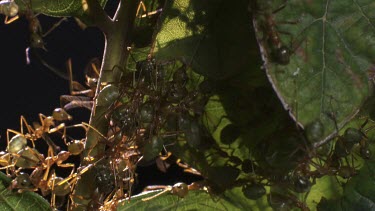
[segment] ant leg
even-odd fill
[[[203,176],[202,175],[200,172],[193,168],[189,167],[189,168],[184,169],[184,172],[192,174],[199,176]]]
[[[289,40],[290,46],[288,47],[292,53],[297,51],[296,50],[302,45],[303,41],[305,43],[305,47],[307,50],[307,41],[306,39],[302,40],[294,40],[294,39],[293,35],[289,32],[280,30],[277,31],[281,34],[287,35],[289,38]],[[283,22],[281,23],[292,24],[296,24],[299,22],[297,21],[295,22]],[[307,60],[307,53],[304,54],[306,54],[305,58],[306,56],[305,60]]]
[[[137,9],[136,16],[137,18],[140,13],[140,11],[142,8],[143,12],[147,12],[147,10],[145,5],[142,0],[141,2],[140,0],[140,2]]]
[[[90,169],[93,165],[94,164],[89,164],[89,165],[83,168],[80,172],[71,174],[67,177],[61,181],[57,183],[57,186],[59,186],[69,181],[73,181],[72,184],[74,184],[74,183],[77,179],[80,176]]]
[[[9,19],[9,18],[7,15],[4,21],[4,24],[9,24],[19,19],[19,16],[17,15],[13,17]]]
[[[62,136],[62,138],[66,146],[68,145],[67,141],[66,128],[65,126],[63,129]],[[73,138],[68,137],[71,139]]]
[[[62,123],[57,126],[53,128],[48,130],[48,133],[53,133],[58,131],[66,127],[64,123]]]
[[[94,166],[99,162],[103,160],[105,158],[103,157],[101,158],[94,163],[90,164],[89,164],[86,166],[81,170],[77,173],[70,174],[68,177],[56,184],[59,186],[70,180],[76,181],[78,177],[82,175]],[[73,183],[74,185],[74,182]]]
[[[75,108],[85,108],[89,110],[90,111],[92,110],[93,102],[94,101],[86,101],[76,100],[72,100],[72,101],[65,105],[64,106],[63,108],[68,111]]]
[[[105,140],[107,140],[107,137],[102,134],[102,133],[92,126],[87,123],[83,122],[81,124],[77,124],[68,126],[66,126],[66,128],[70,128],[79,127],[83,128],[86,132],[90,129],[94,130],[95,132]],[[90,148],[89,150],[88,148],[88,152],[87,157],[84,158],[85,161],[93,161],[94,159],[94,157],[90,156],[90,154],[93,149],[94,148]],[[101,160],[102,158],[97,161],[97,162]]]
[[[56,162],[57,166],[65,168],[72,168],[71,172],[68,176],[68,178],[73,176],[74,175],[75,165],[71,163],[62,164],[58,162],[57,163]],[[57,186],[59,186],[58,184]]]
[[[25,117],[21,115],[20,120],[20,127],[21,133],[24,137],[25,136],[23,132],[24,125],[22,124],[25,124],[25,126],[27,129],[28,133],[30,137],[29,138],[32,143],[34,149],[35,147],[34,138],[32,138],[32,134],[36,133],[35,132],[35,130],[30,126],[26,120],[26,118]]]
[[[159,158],[163,161],[167,160],[172,154],[172,153],[167,150],[163,144],[164,153],[165,151],[166,155],[164,155],[161,153],[159,154]]]
[[[168,159],[172,154],[171,152],[167,152],[167,155],[161,155],[160,153],[160,159],[164,161]]]
[[[0,167],[0,170],[6,169],[8,172],[8,169],[15,166],[15,164],[10,164],[12,165],[8,165],[6,166]]]
[[[145,188],[146,192],[148,190],[152,190],[165,189],[159,193],[156,194],[150,197],[144,198],[143,197],[142,201],[148,201],[157,197],[167,192],[172,190],[172,186],[149,186]]]
[[[278,7],[280,8],[278,8],[273,11],[272,10],[272,14],[275,14],[279,12],[285,8],[287,4],[287,1],[289,0],[284,0],[283,3]]]
[[[98,70],[97,65],[93,62],[90,63],[92,68],[98,77],[100,74],[100,70]]]
[[[45,119],[47,119],[47,116],[43,115],[45,114],[39,113],[39,119],[42,125],[42,127],[46,126],[45,123],[46,125]]]
[[[176,162],[176,164],[182,168],[187,169],[189,168],[189,165],[182,163],[182,160],[181,159],[177,159]]]
[[[367,119],[362,123],[360,127],[360,131],[362,131],[369,121],[369,118],[365,118]]]
[[[86,88],[78,82],[73,80],[72,66],[71,59],[69,58],[66,63],[67,69],[68,70],[69,86],[70,94],[73,95],[86,95],[88,96],[92,94],[92,90]]]
[[[74,91],[73,86],[73,81],[72,66],[71,58],[69,58],[66,63],[67,68],[68,72],[69,82],[69,87],[70,93],[72,96]]]
[[[84,91],[88,92],[85,87],[76,81],[73,80],[72,65],[71,58],[69,58],[66,63],[67,71],[68,71],[69,89],[71,95],[72,95],[87,94],[85,93],[81,93]],[[74,91],[77,90],[79,91]]]
[[[67,21],[67,19],[68,18],[64,17],[62,18],[49,29],[46,33],[42,34],[42,37],[45,37],[46,36],[59,26],[63,21]]]
[[[51,193],[51,204],[52,208],[56,209],[55,200],[56,196],[54,192],[55,186],[55,180],[56,176],[54,172],[51,177],[52,182]]]
[[[76,107],[80,107],[88,109],[90,111],[92,111],[93,103],[95,102],[91,101],[73,101],[70,103],[63,107],[65,108],[66,106],[66,108],[71,109]]]
[[[61,164],[63,163],[57,163],[57,166],[65,168],[73,168],[73,170],[71,174],[74,172],[74,167],[76,166],[72,163],[67,163]]]
[[[371,125],[373,126],[370,126],[364,130],[364,134],[367,134],[367,133],[375,128],[375,125]],[[363,124],[362,123],[363,127],[362,129],[362,125],[361,127],[361,130],[364,128],[365,125]],[[369,120],[367,117],[366,122],[366,124],[368,120]],[[372,120],[369,121],[374,122]],[[367,135],[366,136],[367,139]]]
[[[67,126],[65,127],[67,128],[71,128],[80,127],[84,129],[86,131],[88,131],[88,129],[91,129],[98,133],[101,137],[107,139],[104,135],[95,128],[87,123],[85,122],[80,123],[82,124],[78,124]]]
[[[28,123],[25,117],[21,115],[20,120],[20,129],[22,134],[24,134],[23,130],[24,126],[23,124],[25,124],[25,126],[27,129],[29,134],[33,134],[35,131]]]
[[[41,138],[47,143],[48,147],[48,154],[49,156],[53,156],[57,154],[57,152],[61,151],[60,150],[60,147],[56,145],[50,137],[45,133],[43,133]]]
[[[33,54],[40,63],[55,74],[59,77],[65,79],[65,80],[69,80],[68,76],[63,73],[62,71],[55,67],[47,63],[40,55],[37,51],[33,51]],[[26,63],[29,65],[31,62],[30,57],[31,51],[30,53],[31,48],[29,47],[28,46],[25,50],[26,58]],[[44,47],[42,48],[47,51]]]
[[[141,18],[143,18],[157,14],[162,12],[162,8],[158,9],[154,11],[152,11],[142,15]]]
[[[91,101],[93,100],[89,97],[83,96],[64,95],[61,95],[60,98],[60,107],[64,108],[64,110],[69,110],[65,108],[66,105],[74,101],[79,102],[86,102]],[[79,107],[81,106],[76,106]]]
[[[85,95],[90,94],[85,92],[89,92],[83,85],[76,81],[71,81],[72,87],[71,95],[78,95],[82,94]],[[74,91],[77,90],[79,91]]]

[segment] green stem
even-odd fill
[[[98,28],[102,30],[105,36],[105,45],[101,70],[99,78],[98,89],[97,87],[95,98],[96,99],[102,87],[102,84],[115,83],[119,82],[122,72],[126,64],[129,54],[127,47],[130,46],[130,35],[132,31],[138,5],[141,0],[121,0],[114,18],[109,23],[102,12],[98,12],[98,5],[100,6],[96,0],[87,0],[91,16],[98,14],[100,16],[95,18]],[[101,135],[107,135],[109,122],[104,115],[109,108],[107,107],[94,106],[90,119],[90,125],[97,130],[97,131],[90,129],[88,130],[86,138],[85,150],[82,154],[81,161],[82,166],[87,165],[88,163],[97,161],[100,157],[104,155],[105,143]],[[95,182],[92,181],[95,177],[94,171],[90,170],[82,175],[75,188],[73,199],[76,203],[87,205],[96,188]],[[94,157],[94,161],[87,161],[83,159],[89,156]],[[102,134],[98,134],[98,131]]]

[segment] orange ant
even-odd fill
[[[62,163],[65,161],[69,158],[70,154],[70,153],[66,151],[62,151],[57,154],[58,155],[52,156],[54,155],[49,155],[47,158],[42,161],[42,165],[35,168],[31,175],[33,179],[32,180],[33,184],[37,187],[39,187],[42,191],[42,193],[45,192],[49,191],[50,187],[48,187],[48,184],[50,172],[50,168],[55,164],[59,167],[68,168],[72,168],[72,171],[70,175],[72,175],[74,170],[75,165],[71,163]]]
[[[21,172],[13,179],[8,189],[12,190],[14,189],[18,189],[18,192],[21,193],[27,191],[31,191],[35,192],[40,189],[43,196],[45,196],[51,193],[51,206],[55,208],[56,206],[56,196],[61,197],[65,196],[71,192],[71,188],[69,182],[62,185],[58,185],[56,184],[64,178],[56,176],[54,171],[47,179],[41,179],[41,174],[34,174],[35,170],[31,175],[27,174],[28,173]]]
[[[147,12],[147,10],[146,5],[142,2],[144,1],[140,1],[140,2],[137,9],[136,16],[137,17],[143,18],[153,15],[160,13],[162,10],[163,9],[154,10],[156,11]],[[153,8],[154,2],[153,0],[151,8]],[[142,13],[141,11],[142,9]]]
[[[20,169],[27,168],[34,168],[39,165],[44,158],[45,157],[36,150],[36,149],[25,146],[22,149],[15,153],[16,152],[9,152],[8,150],[8,153],[4,152],[0,153],[2,154],[0,161],[2,167],[0,169],[6,169],[7,171],[7,175],[12,175],[16,174],[22,170]],[[12,173],[13,174],[9,174],[8,170],[10,169]],[[13,168],[18,166],[18,169]]]
[[[85,74],[86,80],[86,84],[88,88],[86,88],[82,85],[76,81],[73,81],[72,67],[71,58],[67,62],[67,68],[69,76],[69,83],[70,95],[64,95],[60,96],[60,101],[65,110],[69,110],[78,107],[82,107],[91,110],[93,105],[93,97],[94,97],[97,85],[97,78],[99,77],[100,61],[97,57],[90,60],[89,65],[87,65],[85,69],[86,75]],[[85,95],[83,96],[76,96],[78,95]]]
[[[29,22],[30,42],[30,47],[27,47],[25,51],[26,53],[26,63],[30,65],[30,59],[29,52],[31,48],[39,48],[45,50],[43,51],[47,51],[44,44],[43,37],[47,36],[50,33],[64,21],[68,19],[64,18],[61,19],[50,28],[47,32],[43,34],[42,32],[42,28],[39,19],[36,17],[40,14],[35,14],[32,10],[31,2],[32,1],[28,0],[30,2],[26,3],[27,9],[23,14],[28,21]],[[53,68],[49,68],[58,75],[62,75],[59,73]],[[42,63],[46,66],[51,67],[43,61]],[[36,56],[40,57],[39,55]]]
[[[203,190],[209,192],[209,187],[205,186],[204,181],[200,181],[198,182],[194,182],[189,185],[185,184],[186,183],[179,182],[171,186],[160,185],[148,186],[143,190],[144,192],[148,191],[157,190],[162,190],[162,191],[150,197],[144,198],[143,197],[142,201],[148,201],[168,192],[180,198],[183,198],[187,196],[190,190]]]
[[[25,117],[23,116],[20,117],[20,132],[11,129],[7,129],[7,142],[9,147],[9,151],[15,151],[21,148],[26,146],[26,140],[30,140],[35,148],[34,140],[35,141],[39,139],[42,138],[46,141],[49,146],[49,151],[56,151],[58,147],[53,144],[53,142],[46,139],[44,135],[56,132],[64,128],[66,124],[62,123],[56,126],[55,125],[55,121],[65,121],[73,119],[66,111],[60,108],[56,108],[53,112],[52,116],[46,116],[40,113],[39,116],[40,123],[34,123],[34,127],[28,124]],[[9,132],[16,134],[16,136],[13,136],[12,139],[9,139]],[[24,133],[24,127],[26,127],[28,133]],[[14,141],[17,144],[13,144]],[[53,155],[53,152],[49,153]]]
[[[88,165],[78,172],[63,180],[58,185],[68,181],[75,181],[92,167],[96,170],[95,182],[98,187],[100,194],[108,195],[104,201],[107,204],[117,201],[117,199],[124,198],[126,194],[129,198],[131,195],[132,186],[135,181],[135,171],[137,164],[142,158],[136,146],[131,143],[132,141],[125,136],[121,136],[121,140],[117,141],[113,141],[117,144],[108,145],[108,148],[103,156],[94,163]],[[90,206],[97,206],[96,203],[102,203],[102,196],[98,195],[99,202],[93,201]],[[91,126],[85,125],[93,129],[109,142],[111,142],[105,136]],[[114,183],[110,182],[103,182],[109,178],[107,177],[114,177]],[[124,193],[124,189],[128,190],[127,194]],[[93,160],[91,157],[89,160]]]
[[[63,151],[59,152],[56,156],[50,155],[45,158],[40,154],[37,156],[35,151],[33,151],[34,155],[38,157],[39,160],[30,176],[30,179],[32,183],[36,188],[41,190],[43,195],[47,195],[50,189],[48,182],[50,179],[51,167],[55,164],[59,167],[67,168],[72,168],[72,175],[74,168],[74,164],[70,163],[62,163],[65,161],[69,158],[70,154],[69,152]]]
[[[310,211],[309,207],[307,206],[305,202],[301,202],[294,194],[290,193],[282,194],[276,192],[272,192],[266,196],[269,204],[272,208],[276,210],[283,209],[289,210],[293,208],[291,207],[296,207],[303,211]]]
[[[15,157],[17,159],[12,161],[15,163],[5,168],[9,168],[11,166],[15,166],[19,167],[16,172],[16,175],[23,168],[32,168],[34,169],[29,178],[31,182],[34,186],[35,192],[39,188],[44,196],[49,193],[50,187],[48,182],[50,179],[50,172],[51,168],[55,163],[59,167],[64,167],[64,168],[68,167],[73,169],[71,174],[73,174],[74,164],[68,163],[62,163],[70,157],[70,153],[65,151],[61,151],[56,155],[53,154],[56,152],[49,151],[46,158],[35,149],[28,147],[24,147],[26,148],[18,152]],[[24,187],[16,185],[18,183],[13,183],[13,188],[17,188],[24,189]],[[25,177],[19,174],[14,181],[17,182],[18,176]],[[25,189],[30,189],[29,187]]]
[[[273,11],[267,11],[270,9],[268,8],[264,9],[267,10],[262,14],[264,15],[263,30],[264,33],[267,41],[271,49],[271,56],[273,61],[281,65],[285,65],[289,64],[291,54],[291,50],[286,46],[283,44],[279,34],[280,33],[277,28],[276,23],[274,19],[274,14],[280,11],[286,7],[285,2],[282,6],[277,9]],[[259,10],[258,5],[250,5],[251,10],[255,8],[259,14]],[[295,24],[297,22],[286,22]],[[269,7],[270,5],[265,6]]]
[[[51,181],[48,183],[53,183],[49,186],[51,186],[51,206],[54,208],[60,207],[62,205],[59,205],[59,200],[61,200],[65,201],[65,196],[72,192],[72,190],[74,186],[72,186],[68,183],[64,183],[63,185],[57,185],[58,182],[63,180],[63,178],[59,177],[58,178],[54,172],[51,177]]]
[[[181,159],[176,157],[163,146],[163,151],[167,152],[166,153],[165,156],[163,153],[159,153],[159,155],[156,159],[155,161],[157,166],[159,170],[165,173],[170,166],[171,164],[169,163],[175,163],[180,167],[182,168],[184,172],[196,175],[197,176],[202,176],[202,174],[200,172],[181,160]]]

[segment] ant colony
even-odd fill
[[[298,126],[294,127],[298,146],[287,152],[274,150],[270,153],[265,143],[250,147],[242,143],[235,146],[246,132],[232,121],[220,129],[220,138],[214,137],[211,127],[207,113],[208,104],[218,98],[220,90],[208,79],[194,72],[190,62],[185,58],[158,60],[153,54],[152,45],[149,55],[137,60],[133,57],[131,48],[127,49],[130,54],[126,68],[115,66],[112,70],[121,70],[121,77],[118,81],[110,83],[99,83],[101,59],[94,58],[85,66],[85,85],[73,79],[72,59],[67,60],[67,76],[51,68],[50,69],[68,80],[70,93],[60,96],[60,108],[56,108],[50,115],[39,114],[38,122],[30,123],[24,116],[20,116],[20,129],[7,129],[7,148],[0,153],[0,167],[11,180],[8,189],[20,192],[31,191],[36,192],[49,199],[54,209],[73,208],[91,210],[116,210],[118,203],[131,201],[138,182],[137,167],[145,166],[156,163],[160,171],[167,171],[171,161],[190,174],[198,176],[201,180],[188,184],[181,182],[172,185],[157,185],[144,188],[144,192],[160,190],[155,194],[139,200],[148,203],[163,194],[170,194],[177,198],[186,198],[190,191],[198,190],[207,192],[212,196],[218,196],[228,190],[237,189],[244,199],[255,200],[266,198],[269,206],[276,210],[290,210],[294,208],[309,210],[306,200],[312,187],[320,179],[326,176],[334,177],[338,184],[344,184],[357,174],[360,167],[358,160],[369,160],[372,156],[368,134],[375,126],[371,118],[362,121],[360,127],[348,127],[340,135],[334,114],[330,117],[336,126],[336,134],[321,146],[317,145],[324,133],[324,126],[320,120],[313,121],[303,129]],[[276,10],[270,9],[271,0],[266,0],[264,4],[257,5],[260,1],[251,1],[249,8],[254,16],[261,17],[258,22],[263,39],[259,40],[265,48],[267,59],[274,64],[285,66],[289,64],[293,51],[292,47],[288,47],[281,38],[275,17],[278,12],[285,8],[287,0]],[[29,51],[36,48],[46,50],[42,39],[65,19],[58,21],[52,29],[43,34],[39,20],[31,9],[31,4],[27,4],[25,16],[29,23],[30,39],[30,47],[26,49],[27,60],[29,64]],[[104,120],[107,131],[102,133],[98,126],[84,122],[72,123],[75,117],[69,114],[74,110],[82,109],[97,112],[98,108],[107,108],[94,114],[94,118]],[[5,23],[9,24],[18,18],[18,6],[11,0],[1,0],[0,5],[0,13],[7,15]],[[283,153],[287,154],[290,164],[283,172],[271,168],[268,164]],[[146,13],[146,6],[141,2],[136,15],[141,21],[146,18],[159,15],[162,10]],[[91,177],[89,187],[93,190],[88,194],[83,194],[84,184],[78,182],[85,177]],[[191,157],[197,170],[180,159],[185,154]],[[71,132],[76,129],[83,130],[85,137],[74,137]],[[259,159],[251,153],[258,150],[263,157]],[[88,138],[91,131],[96,135],[95,140]],[[219,121],[228,117],[223,111]],[[44,144],[46,148],[45,153],[39,146]],[[72,160],[80,160],[79,165]],[[246,155],[240,153],[246,149]]]
[[[114,208],[121,199],[130,199],[137,180],[136,165],[146,165],[151,162],[167,162],[173,156],[168,147],[184,140],[193,147],[199,145],[203,126],[198,120],[201,115],[208,100],[209,96],[199,91],[201,79],[197,82],[188,74],[189,68],[187,64],[180,60],[166,61],[158,63],[153,58],[136,62],[136,70],[123,75],[121,82],[117,84],[109,84],[103,87],[98,96],[96,106],[107,106],[111,108],[101,115],[109,121],[109,129],[108,134],[102,134],[95,128],[85,122],[78,124],[68,124],[74,118],[66,112],[75,109],[92,109],[94,88],[96,84],[97,72],[99,61],[95,58],[88,64],[86,74],[87,88],[75,81],[70,79],[70,95],[63,95],[60,99],[62,108],[55,109],[50,117],[39,113],[39,122],[30,125],[22,115],[20,121],[20,131],[8,129],[7,136],[8,148],[2,153],[0,164],[9,177],[13,178],[9,188],[20,191],[36,191],[45,196],[49,195],[51,199],[51,206],[57,209],[68,199],[68,206],[77,207],[81,206],[79,200],[83,196],[75,195],[74,188],[79,178],[89,171],[94,171],[96,187],[95,195],[89,204],[90,209],[102,209]],[[81,128],[86,132],[90,129],[94,130],[103,139],[96,144],[104,146],[104,153],[94,155],[91,150],[97,146],[92,146],[83,160],[87,165],[79,167],[67,160],[72,157],[82,156],[86,142],[85,138],[77,139],[70,136],[69,131],[73,128]],[[187,194],[188,186],[183,183],[170,187],[158,187],[181,197]],[[198,171],[185,164],[178,159],[174,161],[186,171],[201,176]],[[35,148],[41,140],[48,145],[48,151],[45,155]],[[62,178],[58,173],[60,168],[67,169],[70,173]],[[68,59],[68,70],[71,79],[71,62]],[[195,189],[203,189],[203,186],[189,185]],[[58,145],[56,139],[63,139],[63,145]],[[149,186],[145,190],[153,189]]]

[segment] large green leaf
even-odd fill
[[[126,199],[118,203],[118,210],[122,211],[123,210],[144,210],[142,211],[151,210],[214,210],[241,210],[237,205],[233,204],[221,199],[211,195],[204,191],[189,191],[189,194],[185,197],[183,199],[169,193],[165,193],[161,195],[146,201],[141,201],[143,199],[154,196],[162,191],[162,190],[148,192],[132,197],[130,201]]]
[[[10,183],[10,179],[4,173],[0,172],[0,210],[22,210],[39,211],[43,211],[52,210],[52,209],[48,201],[46,201],[43,197],[36,193],[27,191],[22,193],[18,193],[15,189],[14,191],[7,189]]]
[[[358,175],[354,177],[345,185],[344,190],[343,196],[341,198],[334,200],[330,200],[324,199],[319,203],[318,210],[374,210],[375,204],[375,186],[374,182],[375,168],[375,160],[370,160],[362,167]]]
[[[345,103],[339,104],[333,100],[326,100],[324,94],[323,101],[326,109],[317,115],[305,111],[310,105],[313,93],[310,85],[301,89],[299,85],[306,83],[306,76],[300,77],[302,73],[298,73],[298,77],[283,77],[284,82],[280,86],[281,78],[277,76],[278,84],[273,77],[281,71],[280,75],[293,75],[292,70],[307,68],[310,64],[306,64],[296,58],[302,47],[297,42],[303,43],[307,34],[302,34],[290,42],[298,47],[298,51],[292,55],[290,64],[286,66],[276,64],[267,57],[266,46],[260,46],[263,51],[268,75],[273,83],[273,87],[269,84],[264,71],[260,68],[261,64],[258,49],[251,42],[255,42],[251,28],[246,21],[247,15],[246,11],[249,1],[238,1],[236,7],[226,1],[198,3],[194,1],[180,1],[167,4],[161,29],[156,40],[155,57],[160,60],[169,60],[175,58],[183,59],[189,62],[195,72],[200,73],[211,82],[216,95],[212,96],[206,106],[205,113],[202,118],[209,132],[214,137],[214,142],[209,149],[195,149],[181,142],[169,148],[173,153],[201,171],[204,176],[214,184],[220,184],[225,190],[221,198],[238,206],[242,209],[264,209],[268,208],[266,195],[256,201],[247,199],[242,192],[241,187],[237,187],[237,181],[250,181],[252,176],[241,171],[236,177],[235,171],[242,170],[244,166],[240,166],[232,161],[238,159],[242,162],[246,160],[255,158],[262,168],[271,171],[273,175],[283,174],[293,169],[298,157],[298,151],[304,144],[295,126],[274,92],[274,88],[284,87],[289,100],[289,104],[298,103],[299,109],[306,109],[298,112],[298,120],[305,124],[317,119],[321,119],[329,129],[325,130],[327,135],[333,131],[335,121],[327,116],[333,112],[340,126],[347,122],[357,111],[367,95],[367,78],[364,69],[367,64],[361,60],[360,65],[351,67],[361,80],[362,89],[353,89],[357,84],[350,81],[340,84],[352,92],[342,97],[337,90],[345,90],[333,84],[328,84],[329,95],[338,94]],[[334,198],[343,191],[341,186],[334,177],[326,176],[316,181],[307,197],[303,194],[295,194],[301,202],[305,201],[308,207],[314,209],[321,198]],[[321,38],[315,39],[308,37],[310,43],[306,48],[308,55],[312,54]],[[296,24],[289,24],[284,27],[296,27],[301,26]],[[276,89],[281,100],[284,93]],[[261,34],[263,29],[258,28],[257,35]],[[319,61],[314,58],[315,65],[319,66]],[[257,20],[256,24],[261,25],[261,20]],[[253,13],[261,18],[261,13]],[[313,103],[313,108],[320,108]],[[228,130],[230,139],[225,134]],[[334,95],[332,99],[338,98]],[[298,17],[295,11],[294,15]]]
[[[300,153],[296,153],[297,146],[301,144],[296,126],[281,104],[261,67],[261,59],[252,28],[250,15],[247,10],[249,2],[245,0],[239,1],[234,6],[232,2],[226,1],[199,1],[180,0],[176,1],[168,1],[163,10],[159,32],[156,36],[154,55],[155,59],[161,62],[176,59],[182,60],[189,65],[195,74],[190,74],[197,82],[199,77],[205,77],[214,93],[206,106],[204,114],[201,119],[209,134],[202,142],[201,146],[193,147],[182,141],[166,146],[168,150],[201,172],[211,185],[225,193],[217,197],[234,204],[240,201],[239,206],[243,209],[260,209],[266,206],[266,196],[259,199],[262,203],[248,199],[244,195],[242,191],[242,185],[254,181],[254,175],[241,171],[243,161],[256,159],[265,168],[280,174],[288,171],[294,167],[296,158]]]
[[[373,44],[375,36],[374,19],[373,11],[375,7],[375,3],[371,0],[325,0],[311,1],[307,0],[273,1],[259,1],[253,6],[254,24],[257,31],[257,38],[262,51],[265,68],[268,76],[283,103],[285,108],[290,110],[293,117],[304,125],[319,119],[324,123],[326,136],[333,132],[335,118],[340,128],[349,121],[356,113],[368,95],[368,80],[367,72],[375,60],[375,48]],[[290,62],[286,65],[281,64],[275,55],[279,48],[272,38],[276,34],[282,39],[280,44],[291,49]]]
[[[358,160],[354,164],[354,166],[361,166],[357,175],[350,179],[347,183],[343,185],[343,193],[332,197],[325,197],[319,202],[318,206],[318,210],[339,210],[337,211],[346,210],[374,210],[375,204],[375,159],[373,155],[375,148],[374,141],[375,135],[375,131],[373,130],[368,132],[367,136],[369,137],[369,150],[373,153],[370,159],[363,161]],[[374,127],[373,122],[367,127]],[[352,121],[352,126],[356,122]],[[358,121],[363,123],[363,120]]]
[[[32,9],[34,13],[41,13],[45,15],[56,17],[67,17],[71,16],[78,17],[82,17],[85,11],[84,9],[87,5],[85,0],[30,0],[31,9]],[[13,0],[18,5],[21,12],[29,9],[29,1],[19,0]],[[103,8],[108,0],[97,0]]]
[[[179,1],[168,2],[164,10],[160,32],[156,35],[155,59],[160,60],[182,59],[189,63],[194,71],[202,75],[209,81],[216,96],[212,97],[206,107],[203,119],[209,131],[213,135],[218,147],[229,155],[238,156],[241,160],[249,159],[252,152],[261,154],[262,158],[266,155],[275,155],[274,149],[283,150],[271,159],[277,161],[273,167],[281,169],[286,166],[290,166],[290,161],[294,159],[285,156],[296,150],[295,145],[299,142],[297,138],[289,138],[296,135],[296,127],[279,101],[261,68],[261,59],[250,21],[250,16],[247,10],[249,2],[245,0],[237,2],[236,7],[227,1],[193,1],[181,0]],[[221,139],[221,131],[227,126],[233,124],[239,134],[232,134],[238,138],[230,146]],[[185,157],[182,159],[187,160],[188,154],[182,150]],[[262,151],[258,150],[260,144],[263,148]],[[289,145],[282,144],[290,141]],[[206,154],[213,154],[209,150]],[[224,160],[228,160],[227,156]]]
[[[204,209],[202,210],[250,210],[254,211],[261,210],[272,210],[268,202],[267,198],[271,194],[269,189],[267,186],[267,195],[265,195],[256,200],[250,200],[242,194],[242,187],[237,187],[226,191],[220,195],[210,194],[203,190],[195,191],[189,191],[189,194],[185,198],[180,198],[168,192],[149,200],[143,201],[142,200],[156,195],[163,190],[160,190],[142,193],[132,197],[130,201],[127,199],[121,201],[118,205],[118,210],[196,210]],[[300,201],[306,200],[306,204],[311,210],[315,210],[322,197],[327,198],[338,198],[342,193],[342,188],[333,177],[328,177],[328,176],[317,180],[315,185],[312,188],[307,198],[305,200],[305,194],[296,195]],[[293,203],[290,209],[297,210],[299,209],[293,208]]]

